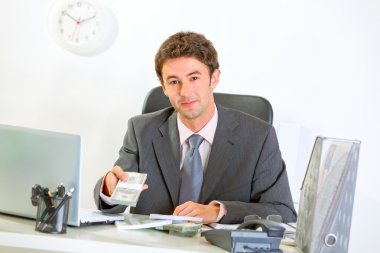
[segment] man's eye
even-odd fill
[[[196,76],[192,76],[191,79],[193,81],[198,80],[200,78]]]
[[[171,85],[176,85],[180,82],[177,80],[172,80],[168,83]]]

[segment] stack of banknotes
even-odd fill
[[[147,177],[147,174],[144,173],[128,172],[128,177],[126,182],[119,181],[112,195],[111,196],[111,200],[112,204],[119,204],[134,207],[136,206],[138,200]]]
[[[163,228],[163,230],[169,230],[170,234],[179,236],[188,237],[192,237],[200,233],[201,231],[202,224],[196,223],[184,222],[186,223],[180,223],[164,225]]]
[[[202,219],[194,217],[177,216],[167,215],[163,215],[155,214],[151,215],[131,214],[128,213],[124,215],[125,219],[122,221],[115,221],[115,224],[118,229],[129,230],[139,229],[154,228],[158,230],[164,230],[168,231],[172,235],[176,235],[186,237],[191,237],[200,234],[202,226]],[[156,219],[151,218],[156,216]]]

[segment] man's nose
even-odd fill
[[[192,93],[192,87],[190,82],[185,80],[186,81],[182,81],[181,84],[180,91],[180,95],[185,97]]]

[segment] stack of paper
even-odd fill
[[[174,229],[178,232],[185,231],[183,232],[193,231],[197,228],[200,228],[202,220],[201,218],[181,216],[168,215],[152,214],[150,216],[146,215],[134,214],[125,214],[125,219],[122,221],[115,221],[116,227],[122,229],[133,229],[154,228],[163,229],[163,226],[168,225],[177,224],[180,226],[175,226],[170,229]],[[166,227],[166,230],[169,230],[170,227]],[[189,221],[194,222],[189,224]],[[193,223],[197,222],[198,224]]]
[[[130,230],[135,229],[152,228],[159,227],[163,227],[161,226],[172,224],[172,220],[158,220],[150,219],[148,215],[130,214],[125,214],[125,220],[121,221],[115,221],[116,228]]]
[[[157,220],[172,220],[174,224],[175,223],[180,223],[187,222],[202,223],[203,219],[198,217],[179,216],[173,215],[152,214],[150,214],[149,218]]]

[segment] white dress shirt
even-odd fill
[[[215,113],[211,119],[200,131],[195,134],[201,135],[205,140],[200,144],[199,149],[200,154],[203,168],[204,172],[207,167],[208,162],[215,133],[217,125],[218,117],[218,113],[215,105]],[[181,149],[181,162],[180,167],[182,170],[185,155],[189,148],[188,138],[195,133],[185,126],[180,119],[178,113],[177,120],[177,124],[179,132],[179,136]]]
[[[202,162],[204,174],[207,168],[208,163],[212,145],[216,130],[218,119],[218,113],[216,105],[215,110],[213,117],[211,119],[199,132],[195,133],[193,132],[183,124],[179,117],[179,113],[177,116],[177,124],[179,132],[180,141],[181,147],[181,163],[180,167],[182,170],[185,155],[189,148],[189,144],[187,140],[190,136],[194,134],[198,134],[202,136],[204,140],[199,147],[199,150]],[[208,204],[211,205],[220,205],[220,210],[216,222],[219,222],[224,215],[226,214],[226,210],[224,205],[219,202],[214,200]]]

